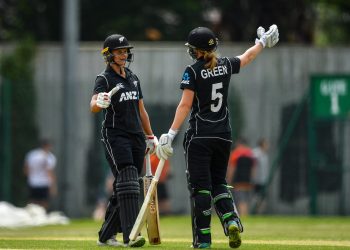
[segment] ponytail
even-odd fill
[[[213,69],[213,68],[217,66],[217,54],[213,51],[200,51],[203,53],[203,57],[206,62],[205,67],[206,68],[208,69],[209,67],[212,71]]]

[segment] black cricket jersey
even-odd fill
[[[228,92],[231,75],[239,72],[240,68],[240,59],[236,57],[231,58],[223,57],[218,59],[218,64],[213,70],[204,68],[206,62],[202,59],[200,59],[193,64],[188,66],[185,70],[181,83],[180,88],[193,90],[195,93],[189,121],[190,125],[189,130],[195,135],[202,135],[209,136],[219,134],[231,134],[231,129],[229,117],[229,112],[227,104]]]
[[[103,127],[108,128],[120,129],[129,133],[143,133],[139,109],[139,100],[143,98],[139,78],[129,69],[125,67],[126,79],[118,74],[108,65],[105,71],[104,71],[96,77],[94,90],[95,94],[102,92],[108,92],[117,85],[121,85],[124,87],[111,97],[111,104],[107,109],[103,109],[104,115]]]

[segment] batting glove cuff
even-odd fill
[[[266,45],[266,37],[262,36],[264,37],[259,38],[261,39],[256,38],[255,43],[256,44],[260,43],[263,47],[264,49]]]
[[[158,140],[156,136],[152,135],[146,135],[146,155],[147,153],[151,154],[155,153],[155,150],[158,144]]]
[[[169,129],[168,134],[172,141],[174,139],[178,132],[179,131],[175,130]]]

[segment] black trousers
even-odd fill
[[[230,153],[231,141],[229,136],[225,137],[217,136],[196,136],[187,132],[184,141],[184,145],[187,170],[188,186],[190,193],[193,246],[198,248],[201,243],[211,243],[211,233],[210,229],[211,215],[212,198],[226,195],[226,199],[222,199],[215,204],[218,214],[222,217],[223,214],[232,213],[233,217],[233,206],[232,201],[227,193],[226,180],[226,174],[228,161]],[[223,217],[221,222],[224,223]]]
[[[188,175],[188,181],[192,189],[199,190],[212,190],[212,185],[217,185],[226,184],[226,176],[227,166],[232,142],[230,135],[214,136],[196,136],[190,133],[186,133],[184,140],[185,155]]]
[[[106,156],[115,179],[113,185],[113,194],[108,205],[105,220],[99,233],[99,239],[103,242],[111,237],[118,232],[123,232],[123,238],[124,244],[128,242],[131,229],[136,219],[139,209],[139,198],[140,186],[138,180],[143,167],[146,145],[145,138],[142,133],[134,134],[127,133],[116,129],[102,128],[102,140],[104,144]]]
[[[101,132],[102,132],[102,140],[104,144],[105,152],[107,161],[108,161],[115,178],[118,173],[123,167],[132,165],[136,167],[138,171],[138,174],[141,174],[143,167],[146,145],[145,138],[143,133],[133,134],[124,132],[120,130],[108,128],[103,128]]]

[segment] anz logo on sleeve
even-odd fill
[[[182,79],[181,83],[184,84],[189,84],[190,77],[188,73],[186,72],[185,72]]]

